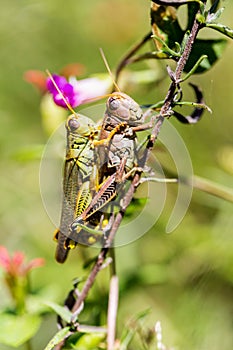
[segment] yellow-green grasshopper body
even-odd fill
[[[61,263],[65,261],[70,247],[72,247],[72,242],[66,239],[69,235],[69,227],[76,217],[80,215],[85,208],[90,204],[91,199],[90,180],[91,174],[93,174],[93,163],[94,157],[93,140],[98,137],[98,129],[95,123],[91,119],[79,114],[72,114],[67,118],[66,125],[67,136],[66,153],[66,157],[64,166],[63,185],[63,195],[61,216],[59,229],[55,232],[55,237],[57,241],[56,260]]]

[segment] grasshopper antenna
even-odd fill
[[[102,48],[100,48],[100,53],[105,65],[110,76],[112,80],[114,86],[118,92],[122,92],[121,91],[119,87],[116,82],[112,72],[110,68],[105,55]]]
[[[52,75],[49,71],[50,70],[46,70],[46,74],[48,75],[56,89],[60,95],[67,107],[70,111],[72,113],[75,115],[77,115],[77,114],[71,106],[64,96],[62,92],[56,83]]]

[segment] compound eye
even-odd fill
[[[108,101],[109,102],[109,106],[111,110],[115,110],[119,108],[120,103],[119,99],[116,99],[112,97],[110,97]]]
[[[73,118],[71,118],[67,121],[67,125],[68,129],[71,129],[69,130],[73,131],[77,130],[80,126],[80,124],[77,119]]]

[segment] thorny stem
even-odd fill
[[[180,81],[183,70],[188,59],[194,42],[199,30],[201,29],[201,24],[196,20],[195,20],[190,34],[186,44],[186,47],[182,55],[177,63],[177,66],[171,83],[163,105],[161,109],[160,113],[156,120],[156,123],[152,131],[151,136],[147,144],[140,166],[142,167],[145,165],[151,151],[158,136],[161,127],[163,123],[165,118],[169,113],[173,100],[174,94]],[[72,310],[73,314],[73,320],[75,320],[80,306],[87,296],[89,291],[93,284],[97,275],[101,268],[109,249],[112,245],[115,235],[119,227],[124,216],[125,211],[132,200],[134,193],[139,183],[141,173],[137,171],[134,176],[131,183],[130,187],[125,196],[121,209],[116,216],[111,229],[106,246],[101,250],[99,254],[96,262],[91,271],[81,292],[79,297],[74,305]],[[144,39],[139,45],[139,46],[143,44],[145,40],[148,40],[148,34]],[[132,56],[132,52],[130,56]]]

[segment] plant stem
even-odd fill
[[[157,118],[149,140],[142,158],[139,165],[142,169],[145,165],[159,133],[165,118],[169,113],[175,92],[180,82],[182,72],[188,59],[194,42],[199,30],[201,29],[201,24],[195,19],[189,36],[187,40],[185,49],[177,64],[172,81],[169,88],[159,115]],[[100,252],[96,262],[92,269],[76,302],[72,310],[73,314],[73,322],[75,320],[80,306],[87,296],[89,291],[93,284],[97,275],[101,268],[109,249],[112,245],[116,233],[124,216],[124,214],[128,206],[131,202],[135,191],[139,183],[141,172],[136,171],[129,188],[125,196],[120,210],[117,214],[113,223],[106,245]],[[130,52],[122,61],[118,67],[117,72],[118,75],[127,60],[127,57],[131,57],[135,51],[149,39],[149,34],[147,34],[141,42],[134,48]]]
[[[114,350],[115,339],[116,329],[117,312],[118,306],[118,298],[119,294],[118,277],[114,275],[111,279],[110,283],[109,300],[108,307],[107,328],[107,350]]]

